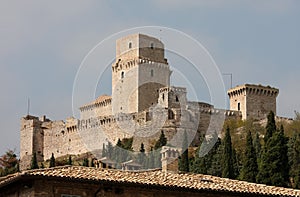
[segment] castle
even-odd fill
[[[211,104],[200,102],[188,101],[186,88],[171,86],[170,81],[171,71],[168,61],[165,57],[164,44],[156,38],[141,34],[133,34],[116,40],[116,60],[112,67],[112,96],[102,95],[92,102],[80,107],[80,119],[70,118],[65,120],[52,121],[43,116],[39,118],[29,115],[21,119],[20,139],[20,170],[29,168],[32,155],[36,153],[38,161],[48,160],[53,152],[57,158],[66,154],[75,155],[90,152],[97,154],[97,150],[102,149],[102,144],[109,141],[114,144],[120,139],[133,137],[133,150],[138,150],[142,141],[148,151],[163,130],[169,143],[174,146],[181,146],[182,132],[187,131],[191,146],[199,146],[199,135],[211,132],[221,131],[222,123],[225,119],[247,119],[251,118],[259,120],[264,119],[270,111],[276,112],[276,100],[279,90],[268,86],[246,84],[229,90],[228,94],[230,99],[230,110],[217,109]]]

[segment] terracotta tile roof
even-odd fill
[[[105,181],[119,183],[129,183],[146,185],[167,187],[197,190],[200,191],[228,192],[258,195],[281,196],[300,196],[300,190],[264,185],[229,179],[216,177],[208,175],[196,174],[182,174],[167,172],[162,172],[161,170],[141,171],[126,171],[107,169],[101,169],[78,166],[66,166],[62,167],[34,170],[30,170],[8,176],[0,181],[0,188],[21,177],[48,177],[72,179],[78,180]]]

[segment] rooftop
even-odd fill
[[[39,178],[43,177],[48,178],[65,178],[66,180],[102,182],[102,181],[114,183],[135,184],[151,186],[157,186],[169,188],[188,189],[198,191],[204,191],[225,192],[245,194],[279,196],[300,196],[300,190],[271,186],[267,186],[262,184],[258,184],[224,178],[221,178],[208,175],[196,174],[191,174],[164,172],[160,170],[140,171],[125,171],[109,169],[102,169],[79,166],[62,166],[64,167],[59,167],[43,169],[22,171],[24,172],[9,175],[0,179],[0,188],[1,188],[22,178],[34,177]]]

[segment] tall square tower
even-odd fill
[[[243,84],[245,85],[238,86],[229,90],[228,89],[228,94],[230,101],[230,110],[241,111],[242,113],[242,119],[245,120],[251,118],[258,120],[266,118],[269,112],[272,111],[276,114],[276,99],[279,93],[278,89],[267,86],[247,84]]]
[[[159,40],[153,37],[141,34],[134,34],[118,39],[116,43],[116,61],[112,66],[112,108],[113,114],[124,113],[135,113],[146,109],[158,102],[159,88],[171,85],[170,84],[170,78],[171,72],[167,60],[164,55],[164,44]]]

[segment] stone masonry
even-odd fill
[[[228,91],[230,99],[230,110],[218,109],[208,103],[188,101],[186,88],[170,86],[170,79],[171,71],[167,60],[164,55],[164,45],[160,40],[146,35],[134,34],[118,39],[116,45],[116,61],[112,66],[112,96],[103,95],[91,102],[80,107],[80,119],[69,118],[64,121],[51,121],[44,116],[40,118],[29,115],[21,119],[20,169],[24,170],[30,167],[30,161],[33,154],[37,154],[38,161],[48,160],[53,152],[56,157],[67,155],[76,155],[88,152],[92,152],[96,157],[100,157],[102,145],[108,141],[114,144],[120,139],[133,137],[133,150],[139,150],[140,144],[144,143],[146,151],[150,150],[163,130],[170,145],[181,148],[183,132],[187,132],[191,146],[199,146],[199,134],[208,134],[221,131],[223,120],[230,119],[246,119],[250,117],[257,119],[263,119],[270,109],[276,112],[276,97],[278,93],[278,89],[247,84]]]

